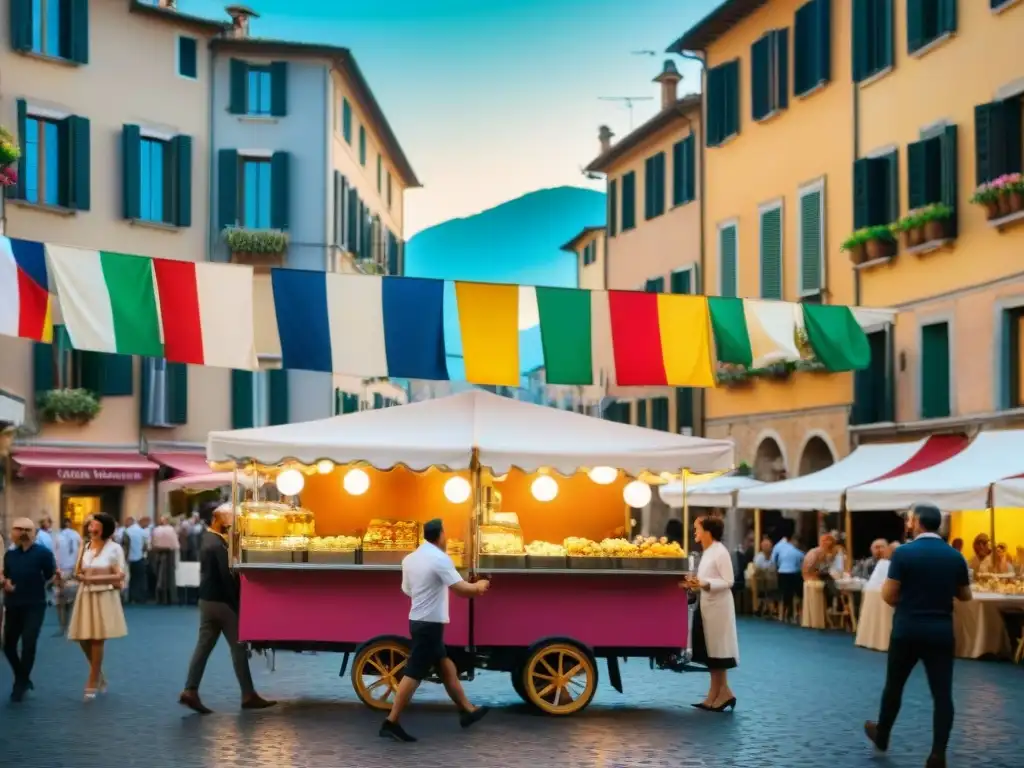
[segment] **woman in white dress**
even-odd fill
[[[127,630],[119,591],[124,582],[126,569],[123,548],[113,538],[115,523],[109,515],[101,513],[95,516],[88,524],[89,541],[83,548],[76,571],[76,578],[80,584],[69,626],[68,638],[79,643],[89,662],[90,670],[85,692],[86,701],[93,700],[98,692],[106,690],[106,681],[102,672],[105,644],[106,640],[127,636]]]
[[[695,538],[703,550],[696,576],[691,576],[686,583],[690,589],[700,590],[699,608],[694,613],[694,625],[692,631],[692,660],[708,667],[711,677],[710,688],[704,700],[692,706],[708,711],[723,712],[736,709],[737,699],[728,684],[727,671],[737,666],[739,656],[734,601],[732,590],[734,579],[732,559],[728,550],[721,542],[724,529],[723,521],[716,517],[702,517],[694,522]]]

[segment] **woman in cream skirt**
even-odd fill
[[[127,630],[120,595],[126,572],[123,548],[112,539],[115,527],[114,518],[102,513],[95,516],[87,525],[88,542],[83,548],[76,571],[76,577],[80,585],[68,631],[68,638],[79,643],[89,662],[90,670],[85,692],[86,702],[94,699],[97,692],[106,690],[106,682],[102,672],[105,641],[126,636]]]

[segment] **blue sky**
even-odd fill
[[[584,179],[579,170],[597,154],[597,126],[607,123],[619,137],[629,131],[629,112],[618,103],[598,100],[603,96],[651,96],[652,100],[635,104],[634,121],[638,125],[657,111],[658,85],[651,83],[666,56],[662,51],[682,32],[717,4],[717,0],[468,0],[390,0],[383,2],[340,0],[253,0],[248,4],[262,16],[254,22],[253,35],[332,44],[351,48],[425,188],[407,195],[406,237],[449,218],[469,215],[535,189],[565,185],[601,187]],[[178,0],[183,12],[224,19],[225,0]],[[680,93],[699,90],[699,68],[676,58],[684,77]],[[656,56],[631,54],[638,50],[656,50]]]

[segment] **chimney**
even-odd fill
[[[675,65],[672,60],[665,60],[662,71],[653,81],[661,84],[661,109],[664,110],[669,108],[675,104],[678,99],[677,91],[678,85],[682,78]]]
[[[158,7],[170,10],[176,10],[177,0],[158,0],[157,7]]]
[[[259,14],[245,6],[239,5],[231,5],[226,7],[226,13],[232,18],[232,27],[228,36],[235,38],[244,38],[249,37],[249,24],[251,18],[259,18]]]
[[[599,127],[599,132],[598,136],[600,145],[600,153],[603,154],[609,151],[611,147],[611,141],[614,134],[606,124]]]

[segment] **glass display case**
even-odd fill
[[[372,519],[369,524],[362,540],[363,564],[390,565],[400,564],[405,555],[415,550],[421,540],[421,525],[415,521],[384,519]]]
[[[235,525],[239,539],[240,560],[244,563],[274,563],[305,562],[310,539],[315,533],[313,514],[309,510],[276,502],[254,502],[244,502],[240,505]]]
[[[491,522],[479,526],[480,547],[479,552],[479,565],[481,569],[526,568],[526,553],[522,531],[515,513],[500,513],[496,512],[491,515]]]
[[[359,552],[361,540],[358,536],[338,535],[332,536],[316,536],[309,540],[308,562],[316,564],[357,564]]]

